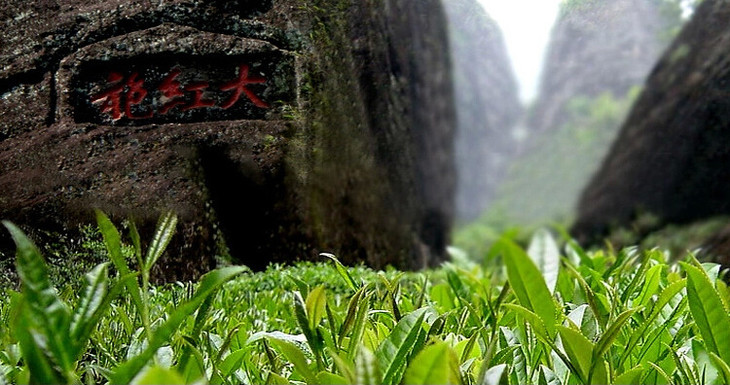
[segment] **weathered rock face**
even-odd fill
[[[573,229],[575,235],[585,240],[601,235],[611,226],[628,224],[638,213],[648,212],[658,217],[658,224],[669,222],[681,223],[714,215],[730,213],[730,130],[730,27],[727,22],[730,12],[730,5],[725,1],[705,0],[654,69],[639,100],[635,105],[618,138],[600,170],[588,185],[581,198],[578,219]]]
[[[314,257],[318,251],[333,251],[347,262],[364,261],[374,266],[422,267],[442,260],[452,215],[453,175],[451,152],[454,117],[447,51],[445,16],[437,2],[313,0],[233,1],[174,0],[159,2],[132,0],[95,3],[80,1],[7,1],[0,8],[4,40],[0,55],[0,216],[33,228],[64,229],[91,220],[91,208],[99,208],[119,219],[132,215],[149,234],[161,210],[177,211],[182,221],[169,256],[160,263],[166,279],[188,278],[212,268],[221,234],[235,261],[259,270],[269,263]]]
[[[516,143],[512,130],[522,111],[517,92],[517,84],[499,27],[475,0],[455,0],[443,2],[449,19],[450,37],[458,124],[456,138],[457,189],[456,202],[457,218],[464,220],[473,220],[488,207],[496,187],[502,179],[509,159],[515,154]]]
[[[556,24],[553,29],[543,71],[538,100],[527,124],[532,134],[557,130],[571,118],[567,108],[570,99],[580,96],[591,98],[609,92],[616,97],[624,97],[633,86],[641,85],[668,42],[668,23],[675,21],[664,10],[663,2],[655,0],[617,0],[609,1],[581,0],[566,3]]]

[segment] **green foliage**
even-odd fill
[[[564,117],[561,126],[530,139],[530,147],[522,157],[513,162],[505,180],[498,190],[494,210],[501,212],[506,222],[519,225],[544,225],[546,221],[556,221],[569,222],[580,193],[607,153],[631,105],[638,95],[640,89],[636,87],[625,95],[615,96],[608,92],[592,98],[581,96],[575,97],[567,102],[563,108]]]
[[[109,277],[105,263],[91,270],[78,294],[58,294],[48,278],[48,271],[38,251],[19,229],[7,224],[18,246],[17,268],[21,281],[21,292],[9,292],[0,303],[0,337],[0,383],[144,383],[389,384],[406,383],[501,384],[668,383],[713,384],[726,383],[730,377],[728,287],[718,279],[718,265],[698,263],[691,255],[678,265],[668,260],[668,254],[658,250],[640,252],[633,250],[584,252],[571,241],[559,242],[546,231],[537,232],[527,252],[508,237],[502,237],[492,249],[483,266],[447,264],[438,269],[422,273],[376,272],[362,267],[344,268],[333,255],[324,263],[303,263],[287,268],[273,266],[263,273],[243,274],[244,267],[226,267],[207,274],[197,284],[151,285],[143,279],[172,230],[173,216],[164,217],[148,253],[142,254],[135,229],[130,234],[136,269],[117,258],[123,245],[115,227],[101,213],[98,220],[117,273]],[[501,259],[506,271],[494,264]]]

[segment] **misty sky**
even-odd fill
[[[543,55],[548,42],[551,28],[557,16],[558,8],[561,0],[479,0],[489,15],[496,20],[501,28],[505,38],[508,50],[520,87],[520,96],[523,101],[530,101],[535,97],[539,83],[539,79]]]

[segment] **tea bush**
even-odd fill
[[[264,272],[253,274],[244,267],[231,266],[212,271],[196,283],[155,286],[149,283],[149,271],[162,253],[174,229],[175,216],[164,215],[148,251],[143,254],[134,225],[130,225],[130,245],[123,245],[117,228],[99,212],[99,226],[110,263],[101,263],[86,275],[82,291],[56,290],[48,279],[48,267],[38,251],[19,229],[5,222],[18,246],[16,265],[22,288],[19,292],[8,289],[0,304],[0,383],[124,383],[387,384],[559,384],[604,383],[691,384],[730,383],[730,294],[717,264],[701,264],[691,254],[674,264],[663,250],[639,251],[635,248],[587,253],[569,239],[559,243],[546,231],[537,231],[526,251],[508,237],[499,238],[480,265],[460,260],[426,272],[374,271],[364,267],[343,267],[333,255],[324,254],[322,263],[300,263],[290,267],[274,265]],[[136,266],[131,268],[123,252],[130,249]],[[108,272],[109,264],[116,269],[112,277]]]

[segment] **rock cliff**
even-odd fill
[[[315,258],[320,251],[334,252],[348,263],[363,261],[378,268],[390,264],[404,268],[420,268],[443,260],[453,209],[454,174],[452,160],[454,114],[446,33],[445,15],[438,1],[253,0],[87,1],[10,1],[0,4],[0,29],[4,35],[0,58],[0,216],[32,229],[66,231],[91,220],[91,208],[101,208],[118,221],[132,215],[148,235],[162,210],[175,210],[181,218],[177,236],[159,267],[166,280],[185,279],[209,270],[224,243],[235,261],[259,270],[269,263]],[[3,234],[6,249],[12,248]]]
[[[699,6],[691,19],[654,69],[638,101],[633,108],[617,139],[599,171],[587,186],[580,201],[578,218],[572,232],[583,241],[594,239],[604,234],[613,226],[626,226],[644,212],[656,217],[655,226],[668,222],[683,223],[715,215],[730,213],[730,176],[727,166],[730,160],[730,58],[727,53],[730,46],[730,30],[727,21],[730,16],[730,5],[725,1],[705,0]]]
[[[523,110],[517,95],[517,82],[511,66],[502,34],[498,26],[475,0],[455,0],[444,2],[449,21],[450,38],[457,120],[455,151],[457,171],[457,186],[456,205],[457,215],[460,220],[473,220],[488,208],[496,188],[503,178],[507,165],[516,151],[517,143],[512,131]]]

